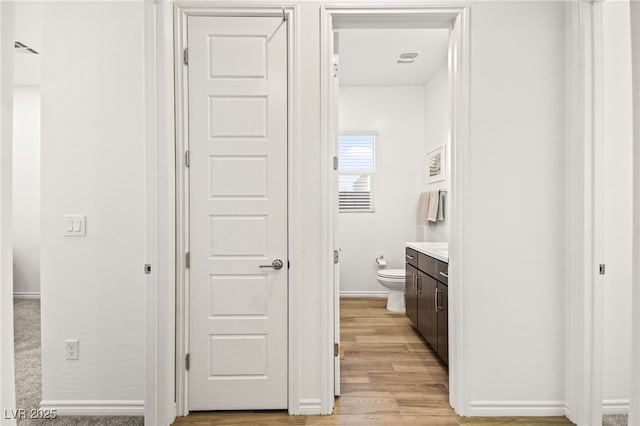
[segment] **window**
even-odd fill
[[[338,180],[339,192],[339,212],[374,212],[373,197],[373,178],[375,162],[375,134],[364,133],[340,135],[339,140],[338,154],[339,164],[338,170],[339,174]]]

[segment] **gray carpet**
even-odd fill
[[[39,300],[14,300],[14,307],[16,390],[16,404],[17,408],[25,409],[28,414],[31,409],[38,409],[42,394],[41,370],[40,305]],[[136,416],[104,416],[100,417],[84,416],[61,416],[55,419],[44,420],[19,419],[17,424],[27,426],[32,425],[61,426],[129,426],[144,425],[144,417]]]
[[[628,424],[628,416],[626,415],[612,415],[608,416],[603,416],[603,425],[606,426],[627,426]]]

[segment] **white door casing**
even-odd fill
[[[339,65],[339,33],[334,31],[333,38],[333,54],[334,76],[332,83],[333,97],[333,118],[330,131],[334,141],[334,158],[338,157],[338,141],[339,131],[338,127],[339,95],[339,72],[337,72]],[[341,327],[340,318],[340,293],[341,289],[340,280],[340,265],[339,260],[334,265],[333,277],[334,287],[334,344],[340,348],[341,340],[340,331]],[[334,185],[333,189],[335,214],[333,216],[333,234],[335,250],[339,252],[340,242],[338,206],[339,202],[338,175],[337,167],[334,167]],[[341,366],[340,364],[342,356],[339,349],[334,358],[334,394],[338,397],[341,393]]]
[[[468,415],[470,411],[466,375],[468,370],[467,339],[462,331],[468,323],[463,296],[465,286],[466,264],[454,260],[466,258],[466,215],[469,193],[468,175],[470,154],[469,136],[469,59],[470,55],[469,6],[440,6],[410,7],[393,5],[389,2],[374,6],[368,5],[337,4],[329,6],[321,6],[321,87],[323,159],[326,163],[334,151],[335,137],[331,127],[336,125],[336,92],[332,83],[334,79],[334,32],[345,29],[400,28],[448,28],[451,32],[449,51],[452,67],[450,71],[452,96],[451,149],[452,154],[450,187],[451,193],[452,211],[460,213],[451,215],[450,261],[449,266],[450,282],[455,281],[456,291],[449,294],[450,303],[453,307],[449,312],[450,365],[449,396],[450,404],[458,415]],[[328,164],[322,168],[323,195],[323,219],[321,227],[328,230],[327,236],[321,247],[332,250],[337,244],[334,222],[337,209],[334,198],[334,175]],[[335,325],[335,316],[339,311],[339,300],[335,296],[339,284],[334,275],[334,265],[323,264],[331,280],[323,292],[327,300],[335,301],[327,310]],[[326,375],[332,379],[339,373],[332,358],[331,369],[324,365]],[[324,335],[326,341],[334,342],[338,333],[332,327],[331,332]],[[338,388],[333,380],[330,384],[333,396]]]
[[[218,17],[190,16],[187,23],[188,67],[188,126],[190,159],[189,176],[190,267],[189,342],[190,349],[189,410],[234,410],[287,408],[287,324],[288,318],[287,197],[287,29],[282,17]],[[277,259],[282,260],[283,268],[260,267],[271,264]]]

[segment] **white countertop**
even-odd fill
[[[444,262],[448,263],[448,242],[406,242],[405,244],[406,246],[424,254],[432,257]]]

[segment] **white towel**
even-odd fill
[[[419,197],[418,210],[418,214],[417,221],[418,225],[427,225],[427,216],[428,208],[429,204],[430,192],[422,192]]]
[[[443,221],[444,219],[444,213],[445,203],[446,191],[439,191],[439,201],[437,215],[437,221]]]
[[[440,198],[439,191],[430,191],[429,194],[429,200],[427,214],[427,221],[432,222],[436,222],[438,217],[439,204]]]

